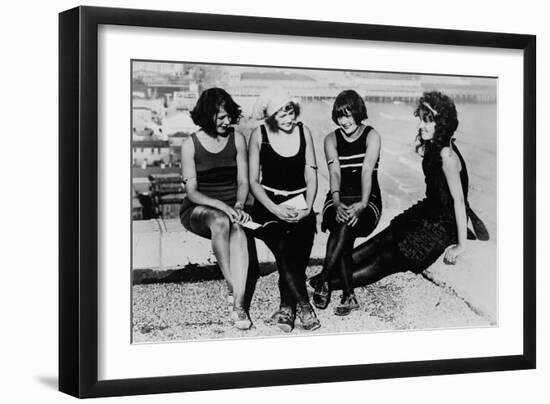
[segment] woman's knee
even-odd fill
[[[240,224],[236,223],[231,223],[230,225],[231,235],[232,237],[236,237],[243,241],[246,241],[246,234],[245,230]]]
[[[341,248],[348,247],[351,243],[351,247],[355,238],[353,235],[353,228],[345,224],[339,224],[335,226],[331,232],[330,237],[335,245],[335,247]]]
[[[231,227],[231,223],[229,219],[225,214],[216,212],[217,213],[212,213],[212,216],[209,222],[210,224],[210,228],[212,235],[217,234],[229,234]]]

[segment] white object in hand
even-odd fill
[[[252,230],[256,230],[257,228],[261,227],[261,225],[257,223],[250,220],[241,225]]]
[[[307,205],[306,201],[302,193],[288,200],[281,203],[280,206],[284,205],[287,206],[294,208],[298,210],[304,210],[308,208]]]

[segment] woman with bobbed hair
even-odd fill
[[[249,258],[247,238],[242,224],[249,220],[249,216],[243,209],[249,191],[246,142],[243,135],[235,131],[232,125],[238,123],[241,115],[241,109],[224,89],[212,88],[204,91],[199,98],[195,107],[191,112],[192,121],[201,128],[182,143],[182,164],[186,195],[180,211],[180,219],[186,229],[200,236],[211,239],[213,251],[220,269],[224,276],[232,295],[233,305],[230,317],[236,328],[246,330],[252,326],[246,307],[245,296]]]
[[[408,270],[418,273],[423,271],[431,265],[444,253],[444,261],[449,264],[455,264],[459,256],[465,252],[467,238],[477,238],[481,240],[488,240],[489,236],[483,223],[470,208],[468,202],[468,175],[465,162],[454,141],[453,136],[458,125],[457,112],[454,102],[447,96],[437,91],[425,92],[418,102],[414,114],[419,120],[419,129],[417,137],[417,152],[422,153],[422,167],[425,177],[426,191],[425,198],[393,219],[388,227],[364,243],[355,248],[352,256],[353,268],[352,281],[354,286],[361,286],[373,283],[391,274]],[[332,289],[342,289],[342,282],[336,277],[331,277],[329,282]],[[310,279],[310,284],[315,287],[321,278],[317,276]],[[468,218],[471,220],[476,234],[470,231],[467,226]]]
[[[336,97],[332,112],[332,120],[339,127],[325,136],[324,147],[329,173],[330,189],[323,208],[322,231],[330,230],[321,278],[313,295],[313,302],[318,309],[325,309],[329,303],[331,292],[328,280],[334,270],[338,274],[342,283],[342,295],[340,303],[335,309],[334,314],[343,316],[360,307],[355,296],[351,279],[353,270],[352,257],[354,243],[357,237],[368,237],[378,224],[382,209],[382,202],[377,175],[381,143],[380,134],[371,126],[362,123],[368,118],[366,105],[360,95],[355,90],[344,90]]]

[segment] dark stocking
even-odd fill
[[[353,294],[352,274],[353,270],[352,257],[353,246],[355,239],[353,232],[353,228],[344,223],[342,224],[338,223],[331,231],[327,244],[327,250],[324,265],[321,274],[321,279],[326,280],[339,277],[341,281],[342,289],[345,295]]]
[[[245,308],[249,311],[251,302],[256,286],[257,281],[259,277],[259,264],[257,254],[255,239],[250,230],[246,230],[247,238],[247,242],[249,257],[249,264],[246,287],[245,292]]]
[[[352,259],[353,270],[352,277],[352,284],[356,287],[371,284],[391,274],[403,271],[402,264],[396,257],[392,234],[390,229],[386,229],[353,250]],[[346,286],[338,278],[330,277],[330,285],[332,289],[342,289]]]
[[[275,224],[269,226],[269,232],[262,238],[275,257],[277,264],[279,275],[279,286],[281,298],[281,305],[285,305],[295,307],[296,303],[304,303],[309,301],[305,284],[305,271],[308,263],[313,241],[315,223],[311,218],[306,218],[299,224],[291,226]]]

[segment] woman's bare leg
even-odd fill
[[[228,217],[224,214],[220,212],[219,214],[212,215],[209,221],[208,225],[210,229],[211,235],[212,248],[219,267],[224,277],[232,289],[234,290],[233,280],[230,268],[230,250],[229,245],[231,224]]]
[[[188,229],[196,234],[211,239],[212,248],[219,267],[230,289],[234,294],[233,306],[230,315],[235,327],[242,330],[250,329],[251,323],[245,308],[245,295],[248,267],[248,251],[246,234],[240,226],[232,224],[226,214],[216,209],[200,206],[194,208]]]
[[[219,267],[231,291],[233,284],[230,269],[230,256],[229,241],[231,225],[230,221],[227,215],[221,211],[210,207],[202,206],[197,206],[193,208],[187,229],[197,235],[211,239],[211,245]]]
[[[245,294],[247,281],[247,277],[249,261],[247,236],[243,228],[237,224],[231,224],[229,239],[230,261],[230,270],[232,282],[235,305],[243,308],[245,304]]]

